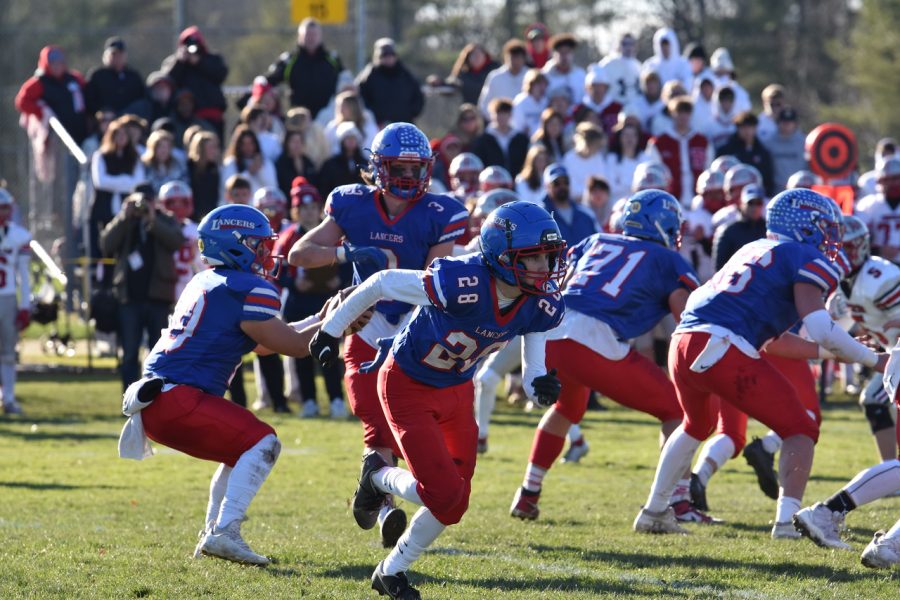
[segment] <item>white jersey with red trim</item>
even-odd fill
[[[852,287],[846,299],[851,318],[871,337],[888,350],[892,347],[900,334],[900,328],[885,329],[885,325],[890,321],[900,319],[900,267],[891,262],[879,257],[871,257],[860,269],[852,283]]]
[[[30,244],[32,237],[26,228],[11,222],[0,228],[0,295],[15,295],[20,285],[30,285],[26,278],[29,276],[28,269],[31,253]],[[30,298],[25,297],[20,299],[19,305],[27,307],[30,302]],[[23,292],[23,296],[31,295]]]
[[[188,219],[182,225],[182,234],[186,240],[174,254],[175,267],[177,276],[176,289],[176,298],[179,297],[193,276],[206,268],[200,257],[198,246],[199,237],[197,224]]]
[[[891,208],[883,194],[877,193],[862,198],[858,203],[855,209],[855,213],[868,227],[871,237],[871,245],[877,249],[886,247],[900,249],[900,204],[895,208]]]

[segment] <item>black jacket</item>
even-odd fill
[[[354,158],[348,160],[340,153],[332,156],[323,163],[319,171],[317,186],[323,199],[327,197],[331,191],[338,186],[364,182],[360,174],[360,168],[367,162],[359,150]]]
[[[318,181],[318,174],[312,161],[304,155],[303,168],[303,172],[297,172],[293,161],[286,153],[282,153],[275,162],[278,185],[287,198],[291,197],[291,190],[293,179],[298,176],[304,176],[312,185],[316,185]]]
[[[413,122],[424,109],[424,96],[420,84],[413,75],[399,60],[393,67],[377,66],[371,63],[358,75],[356,81],[365,105],[373,112],[379,127],[394,122]]]
[[[508,148],[508,153],[504,154],[503,150],[498,140],[490,132],[486,132],[474,140],[471,151],[480,158],[485,166],[501,166],[508,170],[514,179],[520,172],[524,164],[530,143],[528,136],[521,132],[516,134],[511,138]]]
[[[126,108],[144,97],[146,91],[144,81],[140,74],[135,70],[128,67],[119,72],[109,67],[101,67],[90,73],[85,89],[85,101],[88,112],[92,115],[101,109],[107,108],[113,110],[117,115],[124,114]]]
[[[193,196],[194,210],[191,219],[199,223],[205,216],[219,205],[220,195],[220,172],[218,166],[214,164],[208,166],[207,171],[201,171],[193,161],[188,161],[189,182]]]
[[[748,221],[742,219],[718,230],[714,238],[712,255],[716,271],[720,270],[731,257],[743,246],[753,241],[766,237],[766,223],[764,219],[756,221]]]
[[[338,75],[344,68],[338,55],[321,45],[315,52],[309,53],[305,48],[298,46],[294,51],[282,53],[276,62],[270,65],[266,74],[267,80],[274,86],[286,81],[291,90],[291,106],[302,106],[309,109],[313,118],[327,105],[336,91]]]
[[[730,155],[734,156],[743,163],[753,166],[760,171],[763,178],[763,183],[767,197],[772,197],[779,190],[775,189],[773,165],[771,154],[760,141],[758,137],[754,138],[753,147],[748,150],[743,141],[734,133],[727,142],[716,151],[716,156]]]
[[[178,87],[191,91],[195,98],[197,110],[212,108],[226,111],[226,101],[221,86],[228,74],[228,68],[221,56],[217,54],[203,53],[198,63],[193,65],[185,61],[179,61],[176,54],[169,55],[162,63],[161,71],[173,79]]]

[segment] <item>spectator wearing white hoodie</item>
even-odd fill
[[[749,95],[745,89],[736,81],[734,76],[735,72],[734,65],[729,52],[726,48],[720,47],[715,50],[710,58],[710,67],[717,79],[719,86],[729,86],[734,90],[735,96],[735,107],[737,112],[744,112],[752,109],[752,104]]]
[[[528,70],[527,65],[527,48],[524,42],[518,39],[513,39],[506,42],[503,47],[503,54],[504,60],[503,65],[488,74],[480,94],[478,105],[485,117],[490,117],[489,106],[491,101],[496,98],[514,98],[522,91],[524,78]]]
[[[553,36],[549,42],[552,52],[552,57],[542,69],[548,80],[548,85],[550,89],[563,85],[567,86],[571,92],[571,98],[579,98],[583,91],[586,72],[583,68],[574,63],[574,53],[578,43],[577,39],[572,33],[562,33]]]
[[[547,77],[538,69],[530,69],[526,74],[523,80],[521,92],[514,97],[513,103],[512,124],[513,128],[524,133],[530,137],[540,126],[542,112],[547,106],[548,100],[546,96],[548,81]]]
[[[565,154],[562,162],[569,174],[570,184],[570,196],[573,201],[578,201],[583,195],[589,176],[601,176],[606,178],[606,158],[604,153],[607,137],[601,128],[592,123],[582,122],[577,126],[573,137],[574,147]]]
[[[643,62],[642,70],[647,71],[655,71],[659,76],[663,85],[667,82],[673,80],[679,80],[686,89],[691,89],[693,85],[693,75],[690,64],[680,53],[680,46],[675,32],[669,28],[660,28],[654,33],[653,40],[654,55]]]
[[[606,136],[610,135],[618,120],[618,114],[622,109],[623,105],[615,99],[610,91],[611,81],[606,70],[598,65],[590,65],[585,81],[585,91],[578,106],[574,109],[573,113],[578,114],[581,107],[588,108],[596,114]]]
[[[734,90],[728,85],[717,89],[714,93],[712,107],[712,119],[707,124],[706,129],[701,129],[716,149],[725,145],[736,130],[734,119],[740,111],[736,111]]]
[[[636,57],[636,41],[632,33],[626,33],[620,39],[617,51],[610,54],[597,64],[606,72],[611,85],[609,94],[613,100],[625,106],[635,101],[640,94],[641,64]]]
[[[714,118],[713,113],[714,109],[716,86],[715,79],[711,71],[705,70],[700,72],[695,80],[695,85],[691,93],[691,96],[694,103],[694,107],[692,119],[692,127],[697,130],[700,131],[709,137],[707,133]]]
[[[761,94],[763,106],[763,112],[758,115],[759,124],[757,132],[758,137],[763,140],[777,133],[777,116],[786,105],[785,90],[781,85],[772,83],[764,88]]]
[[[645,70],[641,73],[640,85],[641,93],[635,100],[632,106],[640,121],[641,127],[644,131],[650,131],[651,125],[654,118],[664,110],[665,106],[661,99],[662,83],[658,72]]]

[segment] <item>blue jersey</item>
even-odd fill
[[[481,360],[504,347],[517,335],[546,331],[559,325],[564,312],[564,304],[561,295],[547,296],[521,295],[502,312],[499,307],[496,284],[480,253],[451,258],[440,258],[433,261],[422,280],[432,305],[419,307],[412,319],[394,339],[392,350],[395,361],[406,374],[417,381],[440,389],[463,383],[472,379]]]
[[[172,383],[189,385],[219,396],[223,395],[243,356],[258,345],[240,329],[241,321],[267,320],[276,317],[280,310],[279,293],[273,285],[261,277],[250,273],[222,268],[204,270],[193,277],[183,292],[170,319],[170,327],[164,331],[144,363],[144,376],[160,376]]]
[[[427,193],[416,202],[409,202],[405,210],[391,219],[386,214],[379,191],[373,187],[355,184],[336,187],[327,198],[325,211],[343,231],[347,241],[353,245],[378,247],[388,254],[388,268],[421,270],[425,267],[428,254],[432,246],[458,239],[466,230],[469,215],[464,205],[450,196]],[[387,316],[390,322],[399,322],[400,316],[412,309],[409,304],[393,301],[380,301],[375,309]],[[354,264],[354,284],[361,283],[378,271],[372,266]]]
[[[840,279],[839,267],[813,246],[792,241],[762,239],[752,242],[742,247],[714,277],[691,295],[677,330],[685,330],[708,324],[721,326],[741,336],[758,349],[767,341],[780,335],[791,328],[800,319],[795,306],[793,287],[795,283],[806,283],[821,288],[823,295],[834,291]]]
[[[615,234],[594,234],[570,249],[569,262],[574,268],[574,273],[563,292],[567,308],[582,313],[606,323],[624,340],[636,337],[650,330],[670,311],[668,300],[671,293],[681,287],[691,291],[700,285],[692,268],[680,254],[658,243]]]

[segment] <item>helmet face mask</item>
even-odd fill
[[[851,273],[856,273],[871,256],[871,248],[870,235],[867,227],[864,222],[857,217],[853,216],[844,216],[844,233],[842,239],[842,249],[846,255],[851,265]]]
[[[553,218],[540,206],[524,201],[515,201],[499,207],[490,214],[483,224],[479,239],[481,251],[487,265],[495,277],[506,284],[518,287],[522,292],[533,295],[550,295],[558,293],[566,273],[565,249],[566,245]],[[536,256],[546,260],[546,268],[533,268]]]
[[[431,148],[425,135],[413,125],[408,123],[393,123],[379,132],[373,141],[370,159],[371,174],[375,184],[382,192],[402,200],[411,201],[419,200],[427,191],[430,183],[434,160]]]
[[[277,277],[283,257],[272,254],[277,237],[273,232],[267,217],[257,209],[249,206],[232,204],[216,208],[205,217],[198,227],[199,238],[198,245],[203,262],[213,267],[222,267],[252,273],[269,278]]]
[[[189,218],[193,213],[194,207],[191,187],[179,180],[175,180],[165,183],[160,189],[158,197],[165,209],[172,213],[176,219],[182,221]]]

